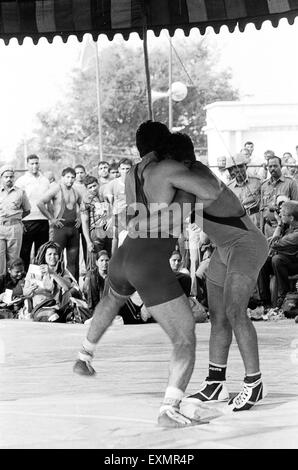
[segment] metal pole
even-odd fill
[[[100,77],[99,60],[98,53],[98,49],[97,42],[93,40],[95,54],[96,68],[96,81],[97,99],[97,103],[98,125],[98,136],[99,158],[101,162],[103,159],[102,136],[102,129],[101,108],[101,96]]]
[[[173,123],[172,101],[172,43],[170,35],[169,37],[169,56],[168,60],[169,80],[169,130],[172,131]]]
[[[148,55],[147,36],[147,30],[146,25],[144,25],[143,30],[143,41],[144,61],[145,65],[146,81],[147,92],[148,108],[148,119],[153,120],[152,100],[151,85],[150,76],[149,59]]]
[[[28,167],[27,166],[27,158],[28,154],[27,141],[27,135],[25,130],[23,138],[23,147],[24,163],[24,168]]]

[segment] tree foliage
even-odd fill
[[[83,163],[90,167],[98,162],[98,123],[95,62],[85,73],[78,68],[73,70],[63,100],[47,111],[38,114],[39,124],[36,129],[31,144],[36,152],[54,161],[72,164]],[[125,45],[120,46],[112,43],[100,53],[101,112],[102,120],[102,139],[105,160],[114,154],[123,155],[135,146],[135,131],[139,124],[148,118],[147,107],[147,97],[143,53],[142,47],[132,48]],[[172,80],[184,82],[188,87],[188,96],[180,103],[173,102],[173,125],[183,132],[187,132],[193,138],[195,146],[205,145],[205,137],[202,131],[205,121],[204,106],[215,101],[238,99],[237,91],[232,88],[230,81],[231,75],[229,70],[217,70],[217,59],[207,42],[202,40],[195,42],[184,39],[174,43]],[[152,90],[168,91],[168,46],[149,49],[150,71]],[[161,99],[153,102],[154,119],[168,123],[168,99]]]

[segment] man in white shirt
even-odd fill
[[[40,211],[37,206],[37,203],[48,190],[50,186],[48,178],[41,174],[39,166],[39,156],[32,154],[27,157],[27,172],[16,180],[15,186],[25,191],[29,200],[31,207],[31,212],[23,220],[24,230],[20,257],[24,260],[25,272],[28,268],[30,263],[30,256],[33,243],[34,243],[34,256],[35,256],[40,246],[49,240],[49,224],[47,219]]]
[[[74,167],[74,169],[76,174],[76,178],[73,187],[78,193],[80,196],[82,201],[88,195],[88,191],[85,185],[86,171],[85,167],[83,165],[79,164]],[[82,246],[83,255],[85,266],[87,262],[87,252],[88,254],[86,241],[84,235],[83,236],[82,226],[80,226],[79,231],[81,243],[80,247]]]

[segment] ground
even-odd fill
[[[236,413],[226,413],[226,404],[218,406],[223,414],[209,423],[189,428],[178,429],[160,429],[155,422],[166,385],[169,359],[171,349],[168,339],[157,324],[139,325],[116,325],[111,327],[98,346],[94,363],[98,375],[90,378],[73,375],[72,368],[78,349],[87,331],[86,325],[36,323],[18,320],[0,320],[0,448],[42,448],[46,449],[61,448],[81,449],[86,448],[109,449],[215,449],[298,448],[298,325],[292,320],[282,320],[274,322],[255,322],[259,340],[262,371],[269,390],[269,395],[261,404],[249,411]],[[208,360],[208,343],[210,323],[196,325],[198,342],[196,367],[187,391],[193,393],[206,375]],[[234,340],[231,350],[226,383],[232,395],[239,391],[244,372],[239,352]]]

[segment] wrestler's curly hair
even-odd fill
[[[51,248],[56,250],[59,257],[59,258],[57,266],[57,274],[63,275],[65,270],[64,263],[63,251],[58,243],[51,241],[49,241],[40,246],[36,255],[34,262],[38,265],[46,264],[46,262],[45,258],[47,250]]]
[[[164,154],[168,139],[171,133],[166,125],[160,122],[156,121],[147,120],[141,124],[138,128],[136,132],[136,145],[141,157],[154,150],[160,160]]]

